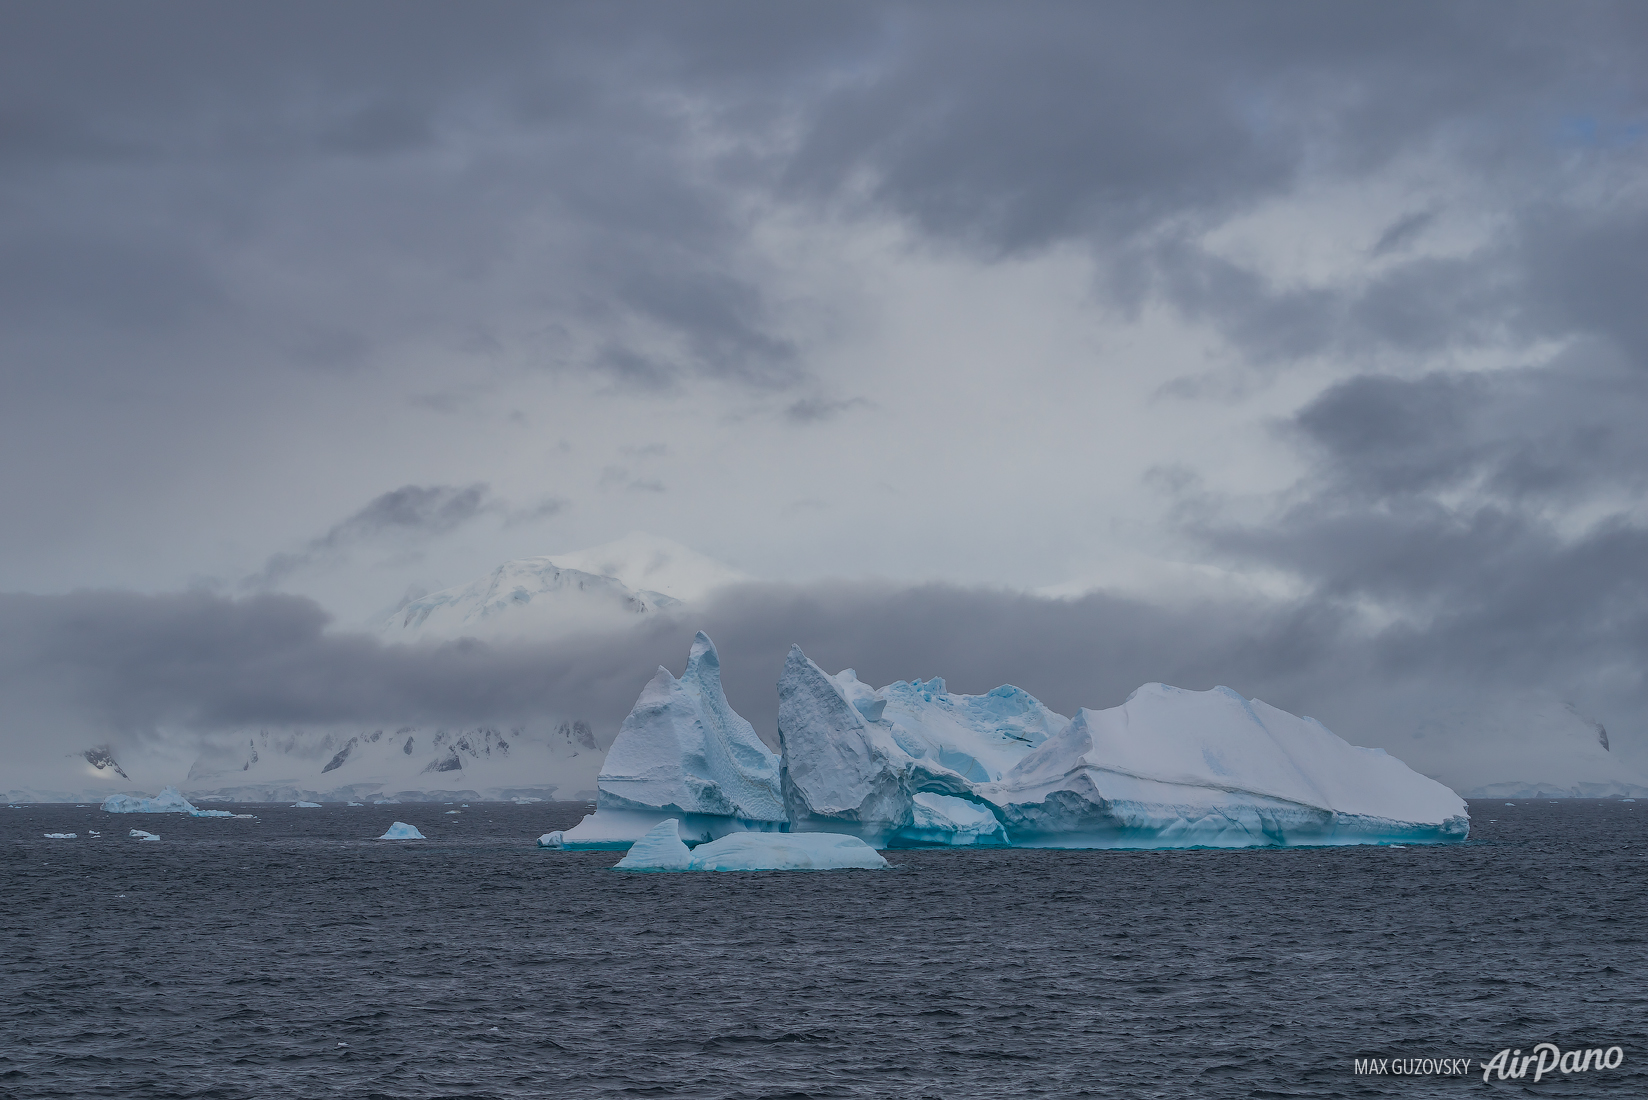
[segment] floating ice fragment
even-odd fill
[[[538,848],[557,849],[565,848],[563,831],[557,830],[541,835],[536,842]]]
[[[399,840],[426,839],[422,833],[414,826],[405,822],[396,821],[388,828],[384,834],[376,839],[385,840]]]
[[[322,808],[320,803],[299,800],[293,804],[292,808]]]
[[[77,833],[46,833],[42,835],[49,839],[77,839]]]
[[[689,869],[692,854],[679,835],[679,820],[672,818],[660,822],[632,845],[624,858],[615,865],[615,869],[641,871],[680,871]]]
[[[351,802],[346,802],[346,806],[351,807],[360,807],[365,804],[357,802],[349,801]]]
[[[689,851],[679,836],[679,823],[672,818],[661,823],[635,843],[614,870],[639,871],[723,871],[885,869],[888,865],[883,857],[858,838],[842,834],[746,832],[733,833]]]
[[[444,812],[449,815],[454,814],[458,814],[462,812],[458,810],[450,810]]]
[[[129,832],[129,837],[142,841],[158,841],[161,837],[157,834],[138,829],[134,829]]]

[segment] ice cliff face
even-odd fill
[[[751,725],[729,706],[722,687],[718,653],[702,631],[696,635],[683,676],[678,679],[662,667],[644,689],[622,725],[597,779],[597,812],[549,843],[584,848],[626,847],[667,818],[679,819],[683,839],[708,840],[734,831],[782,828],[786,819],[778,782],[779,760],[758,738]]]
[[[1008,841],[994,814],[975,793],[976,785],[998,779],[1035,747],[1069,724],[1021,689],[1005,686],[983,696],[951,695],[941,680],[899,682],[876,691],[859,682],[851,669],[831,677],[793,646],[779,684],[779,726],[785,806],[793,830],[845,832],[881,846],[907,844],[999,844]]]
[[[1300,718],[1222,687],[1201,693],[1147,683],[1119,707],[1101,711],[1082,709],[1066,729],[1028,754],[1006,776],[975,791],[995,808],[1014,844],[1077,847],[1151,847],[1328,844],[1383,842],[1431,843],[1464,840],[1469,826],[1464,800],[1448,788],[1417,773],[1381,750],[1353,747],[1310,718]]]

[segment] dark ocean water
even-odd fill
[[[535,837],[579,818],[583,804],[364,807],[253,807],[257,821],[107,814],[68,806],[0,809],[0,1096],[89,1098],[454,1097],[1269,1097],[1648,1096],[1648,802],[1473,802],[1473,841],[1453,848],[1202,851],[909,851],[890,854],[894,872],[632,875],[608,871],[619,854],[536,851]],[[1482,1083],[1481,1060],[1549,1039],[1563,1048],[1621,1045],[1622,1068],[1567,1078]],[[1469,1077],[1357,1077],[1356,1057],[1472,1058]],[[370,841],[397,817],[435,838],[422,844]],[[159,843],[128,839],[132,827],[161,833]]]

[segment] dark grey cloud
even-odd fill
[[[515,512],[497,499],[485,482],[463,486],[436,485],[432,486],[407,485],[381,494],[298,551],[273,554],[259,573],[246,579],[243,588],[265,588],[277,585],[295,572],[322,562],[333,560],[353,546],[386,536],[402,539],[423,540],[442,535],[486,513],[504,514],[506,522],[524,522],[550,516],[561,509],[561,502],[550,498],[533,508]]]
[[[1478,623],[1450,622],[1430,638],[1400,628],[1370,635],[1358,630],[1350,613],[1326,603],[1209,602],[1173,610],[1099,593],[1068,601],[946,585],[747,586],[726,591],[715,605],[688,619],[661,618],[640,630],[539,644],[490,645],[471,640],[418,646],[386,645],[369,636],[328,631],[328,615],[306,598],[266,595],[237,600],[206,593],[143,596],[120,592],[0,597],[0,689],[21,703],[7,722],[16,736],[19,714],[46,715],[74,751],[167,728],[208,730],[277,725],[509,723],[572,715],[611,732],[659,663],[679,670],[694,629],[709,630],[721,650],[730,700],[771,739],[776,715],[776,680],[791,642],[831,670],[853,666],[869,682],[943,675],[952,690],[979,693],[1010,681],[1060,711],[1117,705],[1140,683],[1157,680],[1199,689],[1225,683],[1294,711],[1315,714],[1348,736],[1372,732],[1359,704],[1370,685],[1419,699],[1453,697],[1460,676],[1503,685],[1527,674],[1532,657],[1545,661],[1542,683],[1585,687],[1573,678],[1600,654],[1648,656],[1648,594],[1639,582],[1612,613],[1596,617],[1594,602],[1563,609],[1585,569],[1643,552],[1639,535],[1599,541],[1575,554],[1539,602],[1491,600]],[[1487,626],[1504,633],[1501,647],[1457,646],[1460,635]],[[1642,684],[1612,684],[1612,705],[1641,701]],[[1609,728],[1641,726],[1606,710]]]
[[[866,407],[872,405],[868,399],[861,397],[834,400],[816,396],[800,398],[786,407],[784,411],[785,417],[792,422],[800,424],[817,423],[831,420],[855,408]]]

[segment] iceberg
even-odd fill
[[[762,833],[747,832],[731,834],[694,848],[688,870],[699,871],[886,869],[889,864],[876,850],[857,837],[823,832],[799,833]]]
[[[779,759],[756,735],[752,726],[729,706],[723,691],[718,653],[708,636],[699,631],[691,647],[685,671],[679,680],[662,667],[641,693],[608,752],[597,781],[596,810],[571,829],[541,837],[540,846],[582,849],[624,849],[665,820],[676,819],[683,841],[702,842],[740,831],[781,831],[787,824],[779,782]]]
[[[678,820],[666,819],[636,841],[614,870],[651,872],[670,871],[720,871],[886,869],[887,860],[857,837],[819,832],[792,834],[761,832],[735,832],[691,849],[680,839]]]
[[[1301,718],[1223,687],[1197,693],[1152,682],[1136,690],[1122,706],[1100,711],[1083,709],[1066,728],[1029,753],[1002,779],[976,787],[975,794],[993,806],[1014,845],[1060,847],[1216,847],[1457,842],[1468,835],[1468,810],[1459,795],[1380,750],[1353,747],[1310,718]]]
[[[941,679],[896,683],[875,691],[858,681],[853,669],[830,677],[797,646],[792,648],[778,686],[782,789],[792,831],[847,832],[880,847],[1007,844],[1007,836],[993,808],[975,793],[975,786],[1001,778],[1030,752],[1064,730],[1069,722],[1020,689],[1005,685],[983,696],[951,695]]]
[[[641,871],[677,871],[690,869],[691,851],[679,836],[679,820],[666,819],[655,826],[635,842],[614,869]]]
[[[43,834],[44,838],[51,839],[77,839],[77,833],[60,833],[47,833]]]
[[[320,803],[300,800],[293,804],[292,808],[322,808]]]
[[[414,826],[404,822],[396,821],[377,840],[416,840],[428,839]]]
[[[129,834],[129,837],[142,841],[156,841],[160,840],[159,834],[155,834],[144,830],[132,829]]]
[[[199,809],[182,796],[176,787],[169,786],[152,798],[118,794],[110,796],[101,806],[104,811],[112,813],[181,813],[197,817],[236,817],[231,811]]]

